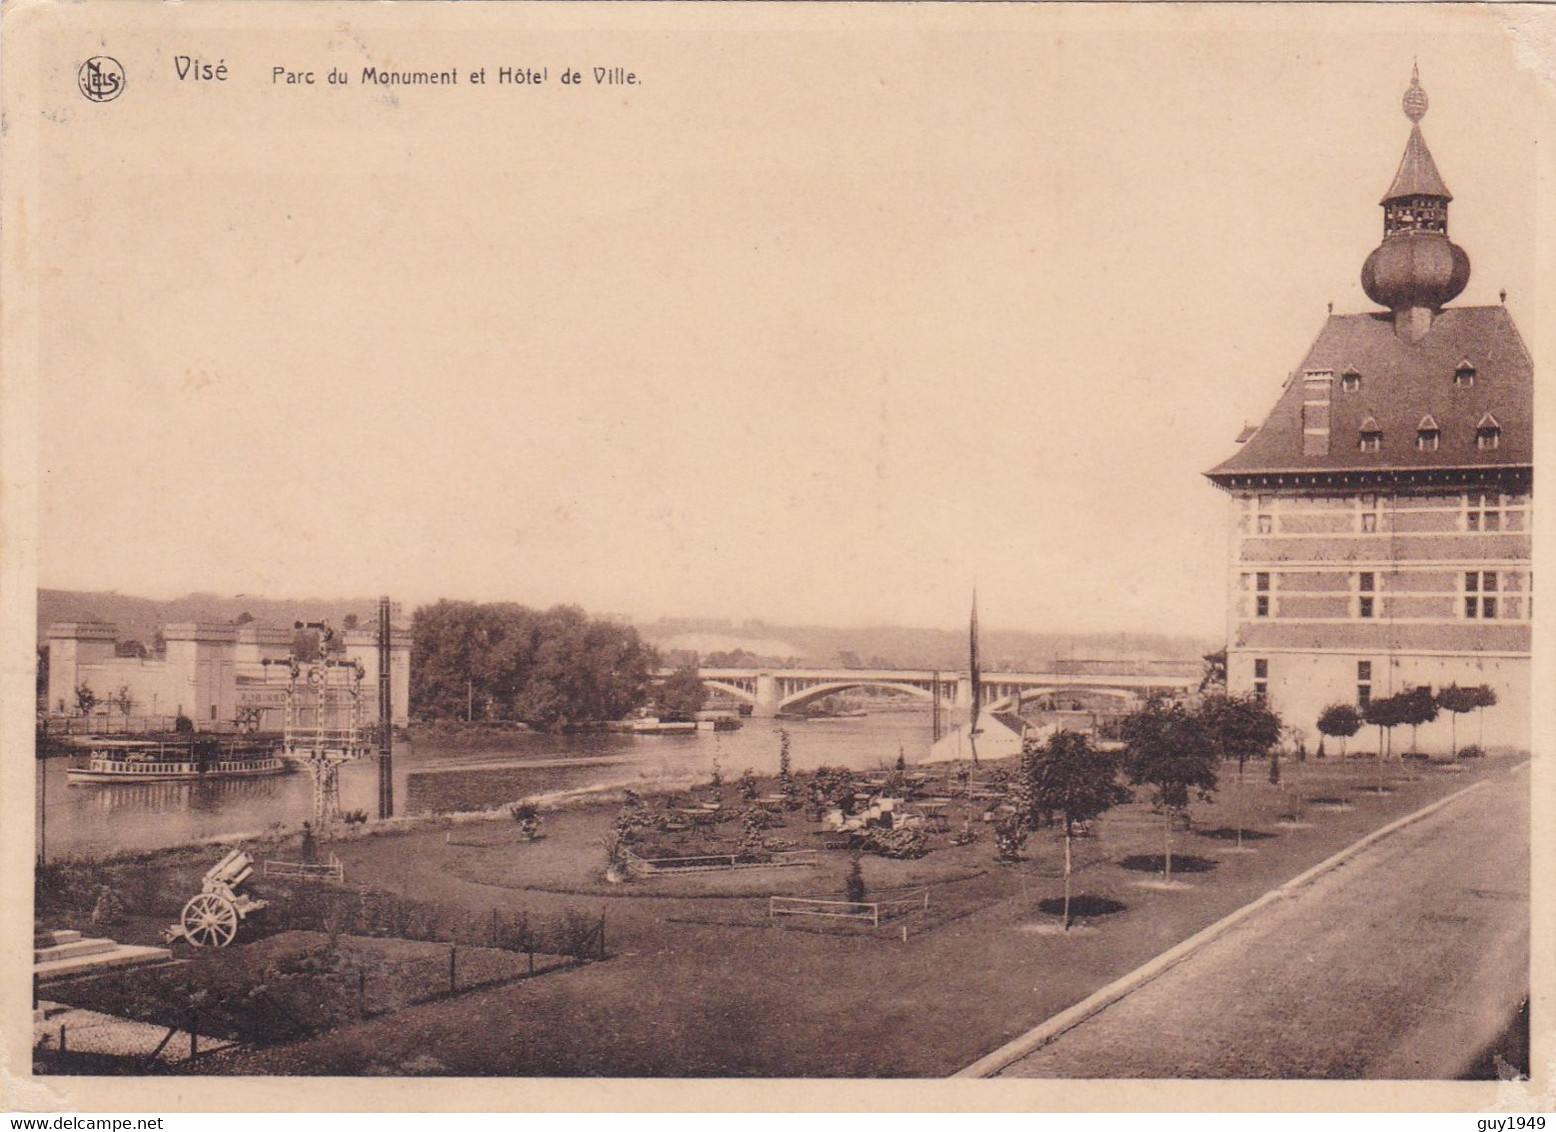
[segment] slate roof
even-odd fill
[[[1453,199],[1439,173],[1419,127],[1413,126],[1401,162],[1390,188],[1379,203],[1385,204],[1394,199],[1412,196],[1434,196],[1449,200]]]
[[[1532,361],[1506,309],[1500,306],[1444,308],[1423,338],[1413,343],[1396,336],[1391,313],[1331,315],[1263,425],[1235,454],[1205,474],[1213,480],[1237,474],[1270,472],[1529,467],[1532,463]],[[1330,394],[1330,447],[1327,455],[1303,455],[1302,410],[1305,371],[1328,370],[1335,375]],[[1502,425],[1499,447],[1481,450],[1476,443],[1476,426],[1488,412]],[[1437,422],[1442,433],[1437,450],[1416,448],[1417,427],[1427,414]],[[1374,417],[1383,434],[1379,451],[1362,452],[1359,445],[1362,423]],[[1465,359],[1475,365],[1474,385],[1455,385],[1454,372]],[[1356,392],[1345,392],[1339,375],[1352,368],[1361,376]]]

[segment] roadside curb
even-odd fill
[[[1289,897],[1389,835],[1428,816],[1488,784],[1484,778],[1372,832],[1309,869],[1269,891],[1097,991],[1086,998],[953,1074],[952,1078],[988,1078],[1090,1018],[1162,974],[1269,905]]]

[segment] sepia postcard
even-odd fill
[[[1551,525],[1532,504],[1535,462],[1549,448],[1556,15],[1542,5],[123,2],[20,0],[1,6],[0,609],[3,613],[0,1100],[7,1110],[1545,1111],[1551,1108],[1552,657],[1534,566]]]

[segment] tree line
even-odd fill
[[[997,845],[1002,859],[1016,859],[1030,831],[1057,818],[1062,824],[1066,840],[1064,918],[1066,928],[1070,923],[1071,845],[1077,826],[1134,797],[1133,788],[1148,788],[1150,802],[1163,813],[1164,872],[1171,881],[1173,821],[1184,819],[1193,800],[1212,801],[1219,787],[1218,770],[1223,761],[1236,762],[1240,780],[1248,761],[1270,758],[1272,779],[1278,774],[1278,746],[1282,733],[1282,720],[1259,696],[1219,694],[1205,697],[1196,708],[1156,698],[1123,719],[1120,725],[1121,752],[1097,748],[1084,734],[1060,730],[1041,742],[1026,742],[1012,792],[1014,812],[995,827]]]
[[[510,721],[548,729],[579,722],[619,719],[646,702],[657,655],[633,627],[591,617],[574,605],[537,610],[515,603],[479,603],[443,600],[414,612],[410,694],[412,715],[425,720]]]
[[[1391,696],[1372,698],[1360,707],[1347,703],[1331,704],[1322,711],[1317,721],[1317,728],[1323,736],[1340,739],[1344,755],[1346,742],[1365,725],[1379,727],[1379,755],[1392,748],[1392,731],[1396,726],[1412,727],[1411,748],[1415,749],[1419,726],[1435,721],[1443,710],[1450,713],[1452,724],[1452,754],[1458,756],[1457,719],[1459,715],[1493,706],[1498,702],[1496,692],[1489,685],[1463,686],[1453,684],[1436,691],[1425,685],[1406,689]],[[1323,755],[1321,742],[1319,756]]]

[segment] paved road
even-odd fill
[[[1445,1079],[1457,1077],[1498,1037],[1529,990],[1529,779],[1527,765],[1493,777],[1487,784],[1382,840],[1284,901],[1277,902],[1116,1003],[1005,1069],[1000,1076],[1032,1077]]]

